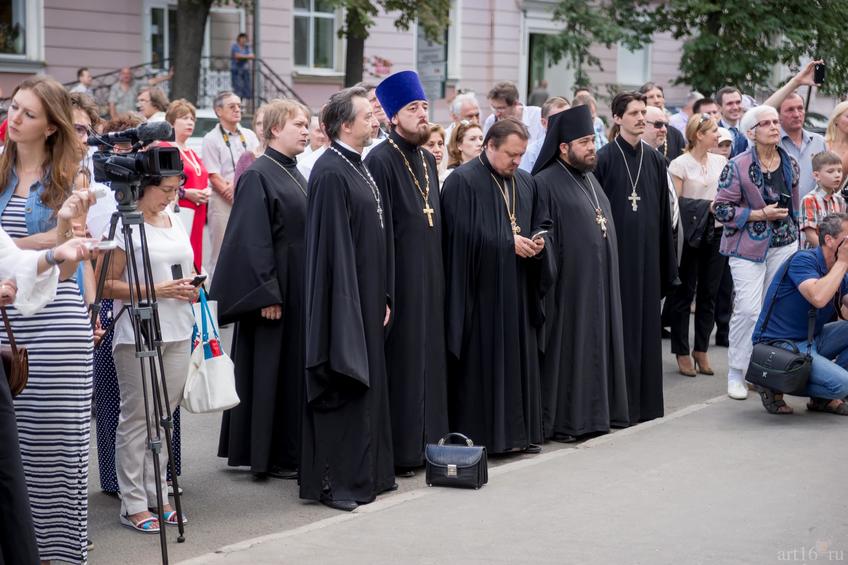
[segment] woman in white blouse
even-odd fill
[[[142,184],[137,208],[143,215],[153,283],[157,300],[162,342],[161,349],[167,393],[167,414],[172,414],[181,399],[189,365],[190,341],[194,324],[192,305],[199,291],[191,284],[193,276],[193,251],[187,234],[177,215],[170,209],[169,204],[177,197],[181,180],[180,176],[146,178]],[[176,513],[166,498],[161,518],[149,511],[157,506],[155,473],[159,473],[163,490],[166,484],[167,450],[159,453],[159,469],[154,469],[152,455],[146,444],[145,404],[140,363],[136,356],[131,318],[128,312],[116,320],[113,338],[113,353],[121,397],[120,416],[115,439],[117,475],[122,501],[120,520],[123,525],[142,533],[157,533],[161,523],[177,525]],[[118,247],[113,254],[103,296],[115,299],[114,310],[120,312],[123,301],[130,300],[130,287],[127,281],[127,245],[120,231],[115,236]],[[139,230],[134,228],[132,241],[136,265],[142,265]],[[159,435],[163,437],[165,433],[160,424]],[[151,422],[151,427],[161,423]]]
[[[714,326],[715,302],[726,259],[719,251],[721,236],[721,225],[715,221],[712,211],[712,202],[716,195],[720,177],[727,161],[723,156],[710,152],[717,145],[719,135],[717,123],[709,114],[693,115],[687,124],[686,133],[687,145],[686,152],[670,163],[669,170],[680,204],[680,215],[684,240],[678,275],[682,283],[669,297],[671,312],[671,350],[677,357],[679,372],[686,376],[695,376],[697,372],[709,375],[713,374],[707,353],[710,335]],[[690,310],[693,298],[696,302],[694,347],[690,358],[689,335]]]
[[[38,563],[39,557],[30,510],[27,487],[20,456],[15,412],[5,373],[0,363],[0,445],[0,461],[4,461],[4,469],[0,476],[0,534],[0,560],[4,559],[9,563]],[[89,258],[88,244],[93,240],[81,239],[71,239],[59,246],[45,251],[21,250],[7,233],[0,228],[0,306],[14,305],[16,309],[25,315],[32,315],[55,297],[59,276],[58,263],[80,261]],[[67,201],[59,213],[78,214],[76,210],[70,211]],[[82,204],[81,197],[77,194],[73,198],[75,205]]]

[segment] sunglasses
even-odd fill
[[[661,121],[647,121],[646,123],[651,125],[656,129],[660,129],[667,128],[668,126],[668,122],[663,121],[659,120]]]

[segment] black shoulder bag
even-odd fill
[[[801,353],[793,341],[783,339],[767,340],[754,345],[748,369],[745,378],[748,382],[782,393],[793,395],[802,395],[809,379],[812,363],[811,351],[816,317],[816,308],[812,307],[808,314],[807,353]],[[763,322],[761,333],[765,332],[775,304],[780,286],[786,277],[793,256],[788,261]]]

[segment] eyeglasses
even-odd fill
[[[660,121],[647,121],[646,123],[651,125],[656,129],[660,129],[667,128],[668,124],[669,123],[664,121],[658,120]]]
[[[780,124],[779,120],[777,119],[774,119],[770,120],[765,120],[758,123],[757,123],[755,127],[761,127],[765,128],[771,126],[779,126]]]
[[[168,196],[171,196],[175,194],[179,191],[179,187],[163,188],[165,187],[159,186],[153,186],[158,190],[159,190]]]

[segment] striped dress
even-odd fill
[[[60,560],[71,563],[85,563],[87,559],[87,488],[92,384],[93,340],[91,327],[76,281],[59,282],[56,299],[34,315],[25,318],[13,308],[8,309],[12,329],[19,344],[27,346],[29,354],[29,380],[27,388],[14,400],[21,452],[41,560]],[[0,224],[13,239],[27,236],[25,217],[26,197],[13,196],[0,217]],[[6,342],[5,330],[0,326],[0,337]]]

